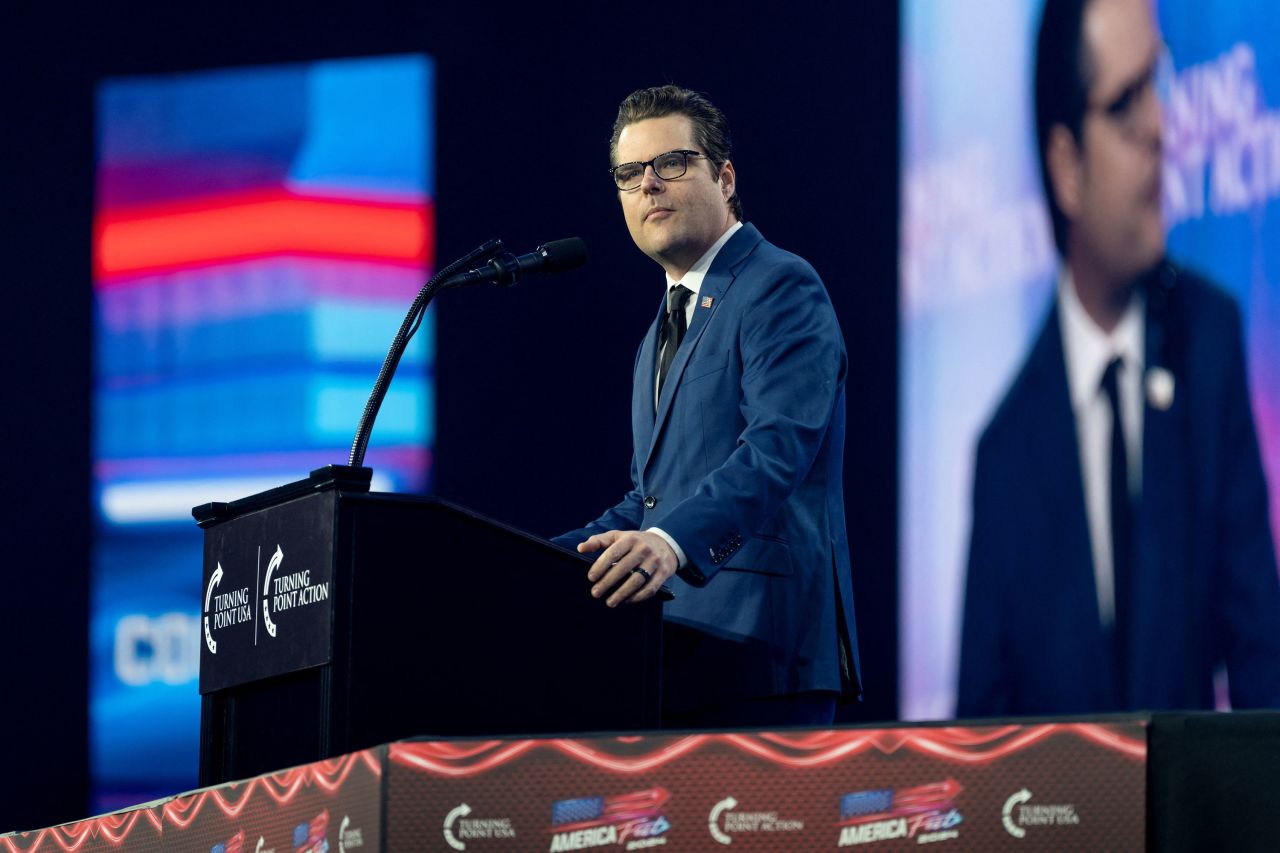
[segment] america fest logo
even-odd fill
[[[963,816],[953,803],[963,789],[955,779],[948,780],[904,789],[885,788],[851,792],[841,796],[838,847],[848,847],[901,838],[913,839],[919,844],[947,841],[958,837]]]
[[[665,845],[671,824],[662,811],[670,796],[669,792],[660,786],[612,797],[592,796],[557,801],[552,805],[550,853],[615,846],[628,850],[645,849]]]
[[[329,811],[325,809],[315,817],[308,821],[299,824],[293,829],[292,841],[294,853],[329,853],[328,830],[330,819]]]
[[[236,834],[226,841],[221,843],[215,844],[210,848],[210,853],[244,853],[245,837],[244,829],[240,829]]]
[[[245,846],[246,838],[244,830],[240,829],[237,833],[225,842],[213,845],[210,849],[210,853],[245,853]],[[264,836],[259,836],[254,847],[254,853],[275,853],[274,848],[267,848]]]

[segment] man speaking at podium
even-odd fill
[[[743,223],[726,119],[700,94],[668,85],[634,92],[620,105],[611,140],[611,173],[631,238],[666,273],[665,296],[635,358],[632,401],[632,489],[599,519],[555,540],[597,558],[588,573],[594,595],[612,607],[649,599],[668,583],[676,598],[665,606],[662,721],[665,727],[817,725],[831,723],[837,698],[859,694],[849,557],[842,492],[846,361],[843,339],[824,285],[809,263],[768,243],[754,226]]]

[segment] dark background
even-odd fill
[[[746,214],[772,242],[808,258],[829,285],[851,356],[845,485],[866,701],[841,713],[845,720],[890,720],[896,717],[898,3],[610,4],[373,3],[349,6],[228,2],[206,5],[147,1],[78,6],[27,4],[4,13],[3,160],[5,323],[2,354],[10,380],[3,422],[6,486],[0,546],[4,562],[0,624],[0,830],[30,828],[84,816],[87,807],[87,636],[89,582],[92,295],[90,272],[94,87],[102,77],[405,52],[426,52],[436,60],[437,256],[441,266],[493,235],[520,253],[550,239],[579,234],[591,249],[585,270],[511,289],[449,292],[437,304],[438,421],[433,492],[545,535],[585,523],[623,495],[629,476],[629,385],[634,349],[660,299],[662,271],[632,246],[606,173],[608,136],[617,103],[632,89],[670,81],[708,93],[732,121],[739,187]]]

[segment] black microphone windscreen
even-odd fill
[[[576,268],[583,265],[587,260],[587,250],[585,241],[577,237],[572,237],[548,242],[539,248],[539,252],[544,258],[543,271],[550,273],[559,272]]]

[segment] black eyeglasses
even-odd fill
[[[633,191],[641,186],[647,167],[652,166],[657,177],[664,180],[671,180],[682,177],[687,171],[689,157],[706,157],[699,152],[691,150],[676,150],[663,153],[648,161],[624,163],[611,167],[609,171],[620,191]]]
[[[1104,102],[1092,102],[1087,104],[1086,110],[1096,111],[1117,126],[1126,137],[1135,138],[1141,136],[1144,113],[1142,109],[1152,98],[1161,103],[1168,102],[1174,76],[1172,61],[1166,46],[1149,66],[1133,79],[1116,95]]]

